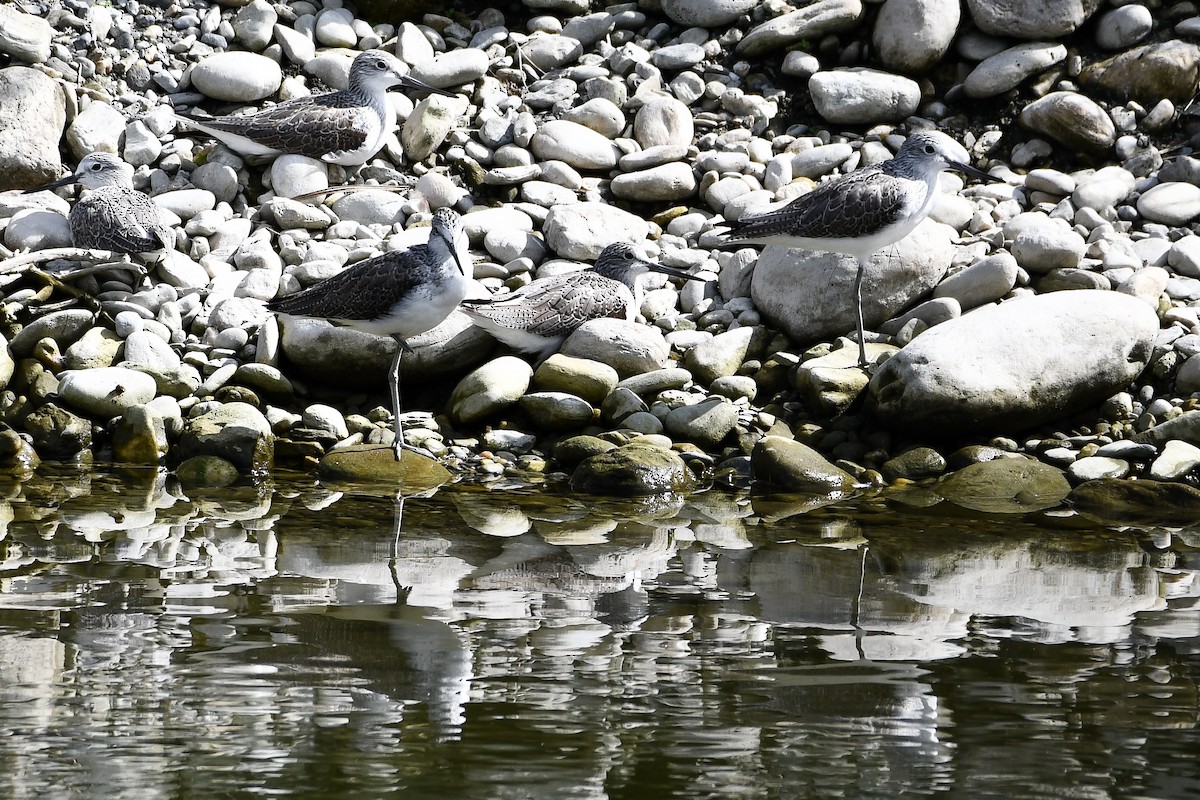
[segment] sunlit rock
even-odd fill
[[[951,502],[970,509],[992,513],[1024,513],[1057,506],[1070,493],[1070,485],[1061,470],[1032,459],[1005,458],[970,465],[950,475],[937,485],[935,491]]]

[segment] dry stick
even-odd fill
[[[44,273],[64,282],[71,281],[100,272],[111,271],[123,271],[131,273],[132,277],[130,285],[135,286],[147,273],[147,267],[125,259],[113,261],[114,253],[110,251],[75,248],[56,248],[20,254],[0,262],[0,275],[23,271],[40,272],[40,265],[59,260],[66,261],[91,262],[87,265],[73,270],[56,273]]]
[[[387,184],[383,185],[340,184],[294,196],[291,199],[301,202],[338,192],[347,191],[379,190],[392,192],[411,191],[412,187]]]
[[[78,248],[54,248],[23,253],[0,261],[0,274],[6,274],[19,271],[29,267],[57,260],[65,260],[95,263],[112,261],[113,255],[112,251]]]

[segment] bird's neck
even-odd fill
[[[365,106],[373,109],[385,122],[390,117],[394,122],[394,113],[391,113],[391,106],[387,99],[386,89],[375,90],[371,87],[360,84],[353,84],[346,91],[346,95],[351,105]]]
[[[464,280],[471,277],[473,273],[473,268],[466,246],[457,246],[451,249],[441,237],[432,237],[427,245],[430,257],[442,279],[449,280]]]

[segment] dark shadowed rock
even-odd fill
[[[91,424],[88,420],[51,403],[47,403],[29,415],[25,420],[25,429],[32,437],[34,449],[42,458],[54,460],[71,460],[84,451],[90,451],[92,443],[92,433]]]
[[[1200,517],[1200,491],[1185,484],[1142,479],[1136,481],[1113,478],[1103,478],[1083,483],[1073,489],[1067,497],[1067,502],[1079,512],[1107,524],[1193,525]]]

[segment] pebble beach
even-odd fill
[[[1096,0],[820,0],[804,5],[768,0],[646,0],[599,8],[580,0],[533,0],[485,9],[364,2],[115,2],[0,5],[0,334],[0,465],[17,475],[45,461],[162,465],[188,485],[220,485],[285,467],[364,481],[561,483],[584,493],[635,495],[745,487],[835,499],[869,492],[924,506],[945,498],[972,509],[1015,513],[1070,506],[1110,518],[1167,508],[1184,519],[1200,514],[1200,184],[1200,123],[1190,110],[1200,84],[1200,11],[1195,4]],[[508,351],[460,312],[416,339],[403,364],[406,441],[429,454],[393,459],[386,377],[395,342],[319,321],[275,316],[266,306],[370,257],[425,242],[434,210],[457,210],[469,238],[478,298],[590,264],[609,243],[626,240],[650,258],[705,280],[651,279],[637,318],[588,321],[541,364]],[[909,132],[938,129],[955,140],[991,183],[945,173],[935,208],[911,235],[874,256],[862,288],[870,367],[857,365],[852,257],[784,248],[721,248],[722,223],[807,193],[823,179],[888,160]],[[352,57],[376,47],[395,54],[416,78],[455,96],[388,94],[400,122],[379,153],[357,170],[291,154],[265,161],[247,158],[178,122],[175,110],[228,114],[345,86]],[[67,217],[76,194],[23,191],[58,179],[94,151],[119,154],[171,224],[176,248],[142,267],[74,249]]]

